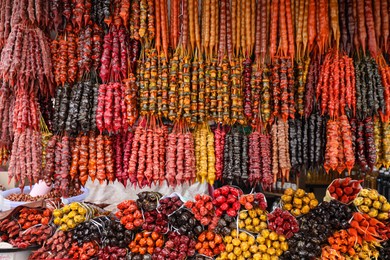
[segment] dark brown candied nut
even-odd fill
[[[381,260],[387,260],[390,254],[390,241],[388,240],[386,241],[381,243],[381,247],[379,248],[379,252],[380,254],[378,259]]]
[[[350,226],[348,221],[352,218],[352,210],[347,206],[333,199],[331,202],[323,202],[309,213],[298,219],[300,226],[300,231],[288,240],[289,250],[282,255],[280,259],[312,259],[321,255],[321,245],[327,241],[328,237],[332,235],[334,231],[341,229],[346,229]]]
[[[230,234],[232,230],[233,229],[237,228],[236,219],[236,218],[228,216],[229,215],[225,214],[218,220],[218,223],[214,231],[215,232],[224,236],[226,236]]]
[[[115,247],[126,248],[131,241],[133,237],[133,233],[131,231],[127,231],[123,225],[118,221],[102,216],[103,217],[98,217],[86,222],[84,222],[77,226],[73,232],[72,239],[75,243],[76,241],[79,247],[84,243],[93,241],[101,243],[105,246],[110,246]]]
[[[142,192],[137,194],[138,197],[137,202],[138,207],[141,208],[146,211],[152,211],[156,209],[157,207],[158,201],[162,196],[162,194],[155,192]]]
[[[193,214],[189,211],[185,209],[180,209],[173,214],[168,217],[169,222],[173,227],[177,229],[179,233],[183,235],[187,235],[189,238],[193,238],[200,234],[203,230],[203,228],[199,222],[195,218]]]
[[[124,226],[119,222],[115,221],[111,221],[109,225],[110,226],[107,226],[103,232],[103,234],[107,234],[106,238],[104,241],[105,245],[113,247],[126,248],[128,245],[132,240],[134,236],[133,232],[129,230],[126,230]]]

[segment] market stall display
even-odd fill
[[[387,43],[381,36],[388,38],[385,25],[388,21],[379,19],[377,4],[369,1],[362,6],[346,2],[322,1],[317,4],[286,1],[216,2],[140,1],[97,4],[90,2],[78,5],[60,2],[13,7],[2,19],[3,37],[2,99],[1,146],[2,164],[10,157],[9,177],[17,180],[22,189],[26,180],[32,183],[42,179],[58,188],[79,189],[89,179],[101,182],[116,180],[141,187],[164,182],[172,186],[198,181],[213,184],[217,179],[231,184],[259,186],[271,191],[279,181],[283,182],[305,170],[350,172],[355,165],[364,171],[372,171],[374,166],[386,166],[386,140],[381,143],[387,121],[388,86],[386,57]],[[47,144],[43,139],[44,125],[53,135]],[[370,24],[369,30],[354,31],[355,25]],[[45,37],[46,29],[56,32],[56,38]],[[34,18],[34,11],[40,19],[21,17],[25,12]],[[33,81],[28,91],[27,84],[15,78]],[[321,26],[316,28],[317,14],[321,14]],[[243,129],[239,125],[252,127],[251,133]],[[29,25],[28,29],[20,28],[22,21]],[[17,57],[16,61],[7,61],[11,55]],[[329,77],[330,71],[337,71],[337,75]],[[30,110],[18,111],[23,105]],[[353,53],[364,53],[351,59]],[[183,17],[175,17],[182,9]],[[36,57],[38,48],[43,54]],[[10,0],[9,7],[17,6]],[[41,160],[46,167],[40,169]],[[35,57],[33,62],[25,57]],[[151,148],[154,153],[144,153]],[[170,18],[165,12],[170,9]]]
[[[193,256],[215,257],[217,259],[292,259],[299,258],[310,259],[321,256],[325,259],[334,255],[342,257],[356,257],[363,260],[365,255],[385,256],[380,252],[386,252],[386,242],[390,237],[390,226],[388,220],[382,220],[359,211],[359,206],[354,206],[362,197],[357,196],[353,202],[348,205],[334,199],[322,202],[309,212],[296,217],[281,208],[277,208],[269,213],[255,204],[253,209],[246,210],[245,205],[240,205],[238,216],[231,216],[226,212],[219,216],[217,214],[218,205],[214,205],[208,195],[196,194],[196,202],[188,201],[176,209],[168,211],[163,207],[143,208],[143,204],[158,194],[152,192],[144,192],[137,194],[141,201],[128,200],[119,204],[115,214],[100,209],[95,205],[74,202],[59,208],[37,208],[28,208],[28,204],[15,209],[15,212],[1,220],[0,239],[20,248],[25,248],[34,245],[42,246],[31,257],[35,259],[42,259],[48,254],[59,257],[70,256],[88,259],[98,256],[102,257],[110,252],[123,257],[128,254],[133,259],[182,259]],[[181,202],[182,196],[176,193],[158,198],[158,205],[164,205],[168,198]],[[206,210],[212,222],[197,221],[205,209]],[[292,190],[286,193],[306,196],[304,190]],[[254,195],[238,193],[238,202],[243,197],[247,198]],[[222,190],[230,191],[237,188],[226,186]],[[371,196],[377,196],[376,190],[371,190]],[[204,208],[200,211],[194,203]],[[344,178],[334,180],[343,182]],[[211,211],[205,208],[211,207]]]
[[[0,6],[0,167],[7,166],[8,182],[14,181],[18,188],[3,192],[1,201],[11,212],[0,218],[0,239],[20,248],[39,246],[32,258],[99,258],[164,259],[312,259],[318,257],[348,259],[380,257],[388,251],[389,221],[390,113],[390,73],[389,0],[219,0],[1,0]],[[102,188],[115,184],[126,190],[143,189],[134,200],[126,198],[111,207],[111,213],[84,201],[88,194],[87,183]],[[166,185],[173,190],[195,184],[209,184],[209,191],[186,198],[177,193],[164,194],[147,190]],[[326,179],[327,193],[322,202],[300,182],[307,176]],[[28,194],[32,187],[40,183],[47,184],[47,192]],[[264,196],[281,195],[281,200],[272,207]],[[32,201],[47,202],[50,206],[30,207]]]

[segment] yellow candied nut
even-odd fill
[[[240,220],[238,224],[238,226],[240,229],[244,229],[245,227],[245,222],[241,220]]]
[[[257,253],[258,249],[259,248],[255,245],[251,245],[253,246],[250,246],[249,251],[250,252],[253,254]]]
[[[301,198],[305,195],[305,191],[302,189],[298,189],[297,191],[296,189],[295,195],[296,197]]]
[[[315,200],[316,198],[314,193],[312,192],[308,193],[307,194],[307,195],[311,200]]]
[[[61,224],[66,223],[67,223],[67,222],[69,219],[68,215],[66,215],[62,217],[61,220]]]
[[[262,215],[266,215],[266,212],[259,208],[256,208],[256,212],[258,216]]]
[[[233,244],[227,244],[225,248],[225,251],[228,253],[232,252],[234,248]]]
[[[379,198],[379,194],[377,190],[373,189],[371,189],[368,194],[368,197],[373,201],[378,200]]]
[[[364,205],[360,206],[359,205],[359,210],[363,212],[364,213],[368,213],[370,209],[368,206]]]
[[[305,196],[302,198],[303,204],[307,204],[306,205],[310,203],[311,199],[307,196]]]
[[[239,213],[239,219],[243,220],[247,219],[248,215],[248,212],[242,211]]]
[[[218,258],[216,259],[224,260],[228,259],[228,252],[222,252]]]
[[[284,242],[281,242],[280,245],[280,249],[284,251],[287,251],[288,249],[288,244],[285,240]]]
[[[271,260],[271,256],[268,254],[263,254],[262,256],[262,260]]]
[[[78,224],[79,224],[85,221],[85,217],[80,215],[76,215],[74,218],[74,221]]]
[[[262,236],[258,236],[256,239],[257,243],[261,244],[265,244],[266,238],[265,238]]]
[[[267,249],[267,253],[272,256],[273,255],[277,254],[276,253],[276,249],[272,247],[270,247]]]
[[[373,208],[380,210],[382,207],[382,203],[379,201],[374,201],[372,207],[373,205]]]
[[[79,207],[79,204],[76,202],[72,202],[69,207],[70,207],[71,210],[77,211]]]
[[[248,236],[248,241],[247,242],[250,246],[255,244],[255,238],[252,236]]]
[[[383,204],[381,210],[384,212],[389,212],[390,210],[390,203],[388,202],[384,203]]]
[[[76,223],[73,221],[75,220],[69,219],[66,224],[67,224],[68,228],[71,229],[75,228],[76,227]]]
[[[282,195],[281,198],[282,202],[287,203],[291,202],[292,200],[292,196],[286,195]]]
[[[302,200],[301,199],[296,197],[296,198],[293,199],[293,206],[298,207],[300,208],[302,205]]]
[[[273,241],[278,240],[278,234],[274,231],[272,231],[269,236],[269,239]]]
[[[377,218],[379,219],[377,220],[387,220],[389,217],[387,212],[381,212],[383,213],[379,213]]]
[[[72,210],[73,211],[69,212],[67,216],[70,218],[74,218],[77,214],[77,212]]]
[[[265,246],[266,244],[267,248],[270,248],[272,245],[272,241],[270,239],[266,239]]]
[[[244,232],[240,232],[239,237],[240,240],[243,241],[247,241],[248,238],[248,234]]]
[[[272,246],[273,248],[278,249],[279,249],[280,245],[279,241],[273,241]]]
[[[225,236],[224,239],[223,239],[226,244],[227,244],[231,243],[233,238],[231,237],[233,236]]]
[[[266,222],[262,221],[259,226],[260,226],[261,229],[265,229],[269,226],[268,225]]]
[[[242,255],[241,254],[242,251],[240,247],[236,246],[233,251],[236,256]]]
[[[381,195],[380,195],[378,199],[381,203],[383,203],[387,202],[387,200],[385,196]]]
[[[252,218],[252,224],[255,226],[261,225],[259,224],[261,223],[259,218]]]
[[[269,234],[270,236],[270,231],[267,229],[265,229],[261,231],[261,236],[264,238],[268,238]]]
[[[85,214],[86,216],[87,210],[85,208],[81,207],[80,208],[79,206],[78,211],[79,214],[84,216]]]
[[[359,206],[363,205],[364,199],[364,198],[359,196],[358,198],[357,196],[356,200],[355,198],[353,202],[355,206]]]
[[[366,196],[367,198],[369,194],[369,190],[367,189],[362,189],[359,194],[359,196],[361,196],[365,198]]]
[[[318,200],[314,199],[316,200],[311,200],[309,204],[311,210],[312,209],[313,209],[318,206]]]
[[[258,246],[259,251],[263,253],[265,253],[267,250],[267,246],[264,244],[262,244]]]
[[[68,228],[67,224],[64,223],[63,225],[62,223],[59,229],[62,231],[68,231],[69,228]]]
[[[249,216],[253,219],[257,217],[258,214],[257,214],[256,210],[252,209],[248,211]]]
[[[374,208],[371,208],[368,214],[370,217],[375,218],[378,216],[378,210]]]
[[[282,208],[285,210],[290,211],[293,209],[293,205],[289,203],[285,204],[284,204]]]
[[[279,241],[282,242],[286,241],[286,237],[283,235],[279,235]]]
[[[53,212],[53,217],[62,217],[63,214],[61,209],[55,209]]]
[[[60,217],[56,217],[55,219],[54,217],[53,223],[58,226],[61,224],[61,218]]]
[[[364,198],[363,204],[370,207],[372,204],[372,200],[369,198]]]
[[[71,210],[71,209],[70,205],[65,205],[62,209],[63,214],[66,214],[70,212]]]
[[[249,244],[246,242],[242,242],[244,243],[241,243],[240,247],[243,252],[247,251],[249,248]]]
[[[241,240],[237,238],[234,238],[232,241],[233,246],[239,246],[241,242]]]
[[[292,210],[291,213],[292,215],[296,216],[300,216],[301,215],[301,211],[297,208],[296,208]]]
[[[287,188],[284,192],[285,195],[292,196],[294,195],[294,190],[291,188]]]
[[[302,214],[306,214],[310,211],[310,207],[307,205],[306,205],[302,207],[301,212]]]
[[[252,256],[251,252],[247,251],[243,251],[245,252],[242,252],[242,257],[243,255],[244,259],[248,259]]]
[[[247,225],[245,229],[248,231],[253,232],[254,230],[254,226],[252,225]]]
[[[250,218],[246,218],[248,219],[245,219],[244,223],[245,221],[245,225],[251,225],[252,223],[252,219]]]

